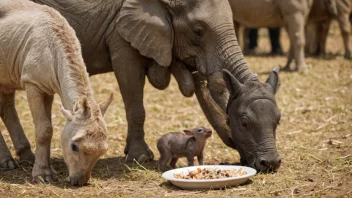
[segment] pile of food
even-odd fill
[[[210,179],[216,179],[233,177],[237,177],[242,176],[247,174],[247,172],[242,170],[240,167],[240,169],[226,170],[213,169],[209,169],[203,168],[205,169],[197,168],[197,170],[189,171],[189,173],[187,174],[182,173],[174,174],[174,177],[177,179],[195,179],[199,180]]]

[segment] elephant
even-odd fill
[[[306,37],[309,38],[306,47],[306,51],[308,54],[319,55],[325,55],[326,51],[326,42],[329,28],[330,24],[333,19],[337,19],[341,32],[342,37],[344,42],[345,54],[345,58],[352,59],[351,36],[351,24],[349,20],[350,13],[352,12],[352,0],[334,0],[335,12],[328,8],[332,6],[323,1],[319,1],[315,0],[313,4],[312,9],[309,15],[308,22],[306,30]]]
[[[125,107],[128,126],[125,152],[127,161],[153,159],[154,155],[144,139],[144,123],[146,114],[143,103],[143,91],[146,76],[151,84],[158,89],[164,89],[169,85],[171,73],[175,78],[182,94],[187,97],[199,92],[198,79],[191,73],[197,73],[206,79],[209,93],[224,115],[223,120],[215,116],[219,113],[212,112],[211,104],[198,93],[197,97],[210,123],[226,145],[240,151],[242,161],[260,170],[269,170],[280,165],[279,155],[275,145],[274,135],[279,118],[279,110],[275,100],[273,88],[269,85],[261,83],[248,67],[237,41],[233,22],[231,8],[228,1],[218,0],[197,0],[187,1],[165,0],[105,0],[87,1],[59,0],[32,0],[37,3],[48,5],[59,11],[67,20],[76,32],[82,46],[83,57],[90,75],[94,75],[107,72],[114,72],[118,82]],[[248,117],[256,130],[257,136],[247,141],[239,141],[231,138],[253,132],[249,129],[232,127],[231,131],[226,122],[225,112],[229,98],[233,95],[228,89],[222,69],[227,69],[236,80],[244,86],[233,87],[238,90],[238,94],[242,92],[238,108],[232,106],[228,112],[230,123],[238,123],[238,115],[247,111],[259,113],[256,117]],[[252,105],[253,96],[257,97],[256,104]],[[262,102],[268,105],[264,108],[258,104]],[[245,89],[248,83],[252,85]]]
[[[286,27],[290,40],[291,45],[285,70],[292,71],[307,72],[307,67],[305,63],[304,50],[305,43],[304,28],[313,0],[284,0],[286,1],[278,0],[229,0],[233,13],[233,19],[235,22],[235,28],[238,29],[239,24],[246,26],[244,27],[255,28],[268,27],[273,28],[282,27]],[[291,63],[294,57],[295,63],[295,68],[291,70]]]
[[[270,56],[271,55],[282,55],[282,50],[280,42],[280,35],[281,29],[279,28],[267,28],[269,33],[271,48]],[[258,29],[254,28],[247,28],[245,31],[245,37],[244,41],[248,41],[247,42],[245,42],[244,54],[246,54],[246,51],[252,52],[257,46],[258,33]]]

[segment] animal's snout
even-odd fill
[[[209,137],[210,136],[212,135],[212,130],[207,130],[206,133]]]
[[[272,171],[276,172],[279,168],[281,164],[281,157],[279,156],[271,157],[271,158],[262,156],[258,158],[255,164],[255,168],[259,171]]]
[[[70,176],[69,178],[71,185],[76,186],[82,186],[86,184],[87,184],[88,181],[90,177],[85,175],[86,174],[75,174],[74,176]]]

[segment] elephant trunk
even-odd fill
[[[226,69],[229,71],[242,83],[251,77],[251,73],[246,62],[245,61],[241,50],[236,38],[236,35],[234,29],[229,27],[227,31],[222,32],[218,37],[217,45],[216,49],[217,53],[217,57],[212,56],[208,61],[209,65],[206,74],[206,79],[201,79],[200,74],[194,75],[195,87],[195,93],[202,109],[207,119],[216,131],[219,136],[226,145],[232,148],[235,148],[234,142],[232,141],[231,134],[228,124],[226,123],[227,117],[225,110],[226,110],[229,97],[229,93],[223,80],[222,69]],[[204,84],[200,83],[203,80],[207,80],[208,85],[207,88]]]
[[[210,94],[205,82],[206,78],[199,73],[195,73],[193,77],[195,84],[195,93],[201,107],[207,119],[217,133],[221,139],[225,144],[226,145],[232,148],[236,148],[231,138],[231,133],[229,127],[226,122],[228,116],[225,113],[221,108],[221,107],[217,105]]]
[[[210,92],[213,98],[220,107],[225,110],[229,98],[229,94],[222,76],[222,69],[227,69],[242,83],[252,75],[244,58],[240,47],[237,41],[236,35],[234,29],[229,27],[226,31],[222,31],[217,37],[218,38],[216,50],[218,52],[216,57],[211,57],[211,60],[208,60],[209,64],[209,68],[207,70],[207,79],[209,86]]]

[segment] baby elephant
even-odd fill
[[[178,132],[171,132],[164,135],[158,140],[157,145],[160,155],[159,164],[161,169],[165,169],[168,164],[175,169],[178,158],[183,157],[187,157],[188,162],[188,166],[194,166],[194,156],[197,156],[199,164],[203,166],[203,151],[206,139],[210,137],[212,133],[211,129],[200,127],[198,128],[196,128],[189,130],[184,130],[185,134]]]

